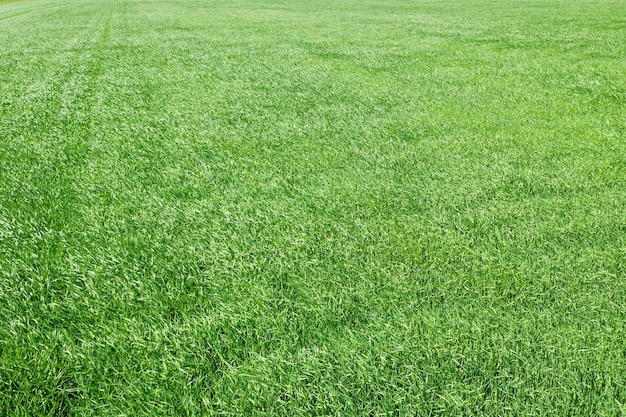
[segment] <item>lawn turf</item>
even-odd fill
[[[626,5],[625,1],[487,0],[416,1],[174,0],[45,0],[2,5],[0,16],[0,415],[164,416],[202,415],[335,416],[520,415],[616,416],[626,414]]]

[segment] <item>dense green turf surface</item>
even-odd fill
[[[2,5],[0,14],[0,415],[283,415],[387,416],[465,415],[624,415],[626,406],[626,1],[485,1],[111,0],[43,0]]]

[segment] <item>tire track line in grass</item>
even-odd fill
[[[66,59],[65,67],[56,81],[40,94],[40,98],[34,103],[32,120],[38,124],[20,128],[19,132],[9,126],[0,126],[9,135],[4,138],[15,157],[0,162],[9,171],[23,172],[22,178],[14,178],[0,188],[4,195],[0,200],[0,208],[4,208],[9,213],[22,213],[19,217],[9,216],[6,221],[27,226],[24,233],[46,233],[51,254],[45,261],[49,266],[62,261],[63,254],[62,241],[76,232],[80,221],[76,206],[80,204],[76,181],[88,155],[88,140],[92,122],[90,113],[93,107],[97,80],[101,69],[104,50],[110,29],[112,10],[107,17],[104,26],[91,55],[91,62],[85,66],[89,42],[79,42],[80,49]],[[12,160],[22,161],[26,159],[31,168],[13,164]],[[27,141],[19,140],[20,132],[26,132]],[[74,35],[66,44],[70,45],[78,41]]]
[[[22,206],[18,212],[34,214],[32,221],[45,224],[47,216],[42,216],[46,210],[45,206],[50,206],[54,201],[45,201],[45,194],[56,193],[51,186],[57,178],[67,158],[64,152],[67,144],[64,139],[63,114],[67,113],[71,118],[71,110],[64,102],[73,103],[78,93],[71,87],[73,79],[80,73],[80,63],[84,59],[85,37],[83,33],[68,38],[62,49],[75,49],[75,52],[56,63],[58,71],[51,68],[50,72],[39,73],[39,77],[46,81],[36,88],[26,101],[16,102],[16,106],[23,109],[18,116],[0,122],[0,131],[4,131],[7,149],[20,157],[10,158],[16,161],[28,161],[32,168],[28,170],[22,180],[30,185],[30,192],[21,187],[9,187],[9,192],[5,201],[13,201],[12,206]],[[12,188],[15,196],[10,198]],[[53,212],[52,207],[47,207],[49,212]],[[56,216],[51,213],[50,220]],[[11,164],[10,160],[2,158]],[[15,168],[19,172],[24,170]]]
[[[67,142],[65,152],[66,160],[72,164],[71,169],[65,170],[65,181],[72,196],[72,216],[78,224],[80,216],[76,206],[80,204],[78,196],[80,192],[80,172],[85,166],[86,161],[89,156],[91,148],[90,142],[93,130],[93,108],[97,101],[98,87],[98,82],[102,69],[104,54],[109,37],[113,8],[111,8],[106,17],[99,37],[94,45],[94,50],[87,65],[82,68],[84,78],[82,88],[75,92],[77,103],[72,112],[74,115],[62,133]]]
[[[94,104],[93,102],[95,95],[94,91],[102,70],[102,63],[105,49],[109,39],[113,9],[111,9],[106,19],[94,53],[90,70],[87,71],[89,75],[89,79],[87,87],[87,91],[89,95],[87,99],[88,109],[90,112]]]
[[[63,329],[71,315],[66,307],[71,300],[68,294],[83,291],[80,278],[68,266],[68,260],[77,246],[75,242],[83,238],[79,211],[80,173],[88,156],[92,117],[91,112],[97,99],[97,86],[111,26],[112,7],[99,34],[92,38],[71,36],[67,44],[77,43],[77,51],[68,57],[57,81],[48,85],[47,91],[36,104],[37,119],[46,121],[29,127],[35,142],[21,144],[27,147],[33,145],[39,149],[34,152],[35,168],[25,176],[32,190],[19,190],[14,186],[8,186],[9,193],[15,193],[14,197],[0,196],[0,204],[33,195],[34,201],[16,210],[16,203],[9,203],[8,213],[23,213],[14,221],[10,219],[6,223],[30,223],[20,235],[14,237],[40,253],[35,261],[8,247],[12,265],[0,278],[8,288],[16,287],[14,293],[0,294],[0,316],[12,317],[29,308],[36,318],[29,328],[11,329],[0,325],[0,344],[7,344],[9,352],[22,357],[19,363],[13,362],[1,369],[1,386],[15,397],[30,390],[49,392],[45,399],[33,397],[38,406],[55,414],[65,414],[75,407],[80,406],[83,389],[79,380],[71,376],[60,378],[57,370],[69,366],[83,366],[81,362],[61,352],[61,342],[49,335]],[[18,340],[40,340],[49,348],[42,352],[32,348],[32,344],[23,345],[7,343],[6,335]],[[0,241],[0,253],[5,254],[5,242]],[[22,375],[28,375],[29,386],[23,382]],[[65,342],[74,336],[70,331],[65,337]],[[0,259],[0,272],[4,265]],[[22,165],[17,172],[26,168]],[[6,187],[0,183],[0,190]]]
[[[69,76],[65,83],[69,86],[74,78],[80,81],[80,85],[75,90],[70,92],[72,99],[65,108],[71,114],[63,121],[64,107],[61,102],[58,110],[57,123],[61,128],[61,136],[64,142],[60,155],[63,159],[65,168],[59,182],[64,184],[66,200],[63,207],[66,211],[65,220],[65,229],[73,239],[82,239],[81,234],[82,215],[80,209],[82,202],[83,185],[81,180],[93,147],[93,136],[94,124],[93,109],[98,100],[98,82],[102,69],[102,64],[109,36],[113,11],[112,6],[106,16],[102,27],[95,43],[92,44],[92,52],[74,74]]]
[[[34,10],[30,9],[28,10],[22,11],[18,13],[15,13],[11,15],[5,16],[0,17],[0,21],[2,21],[10,19],[24,14],[29,13],[33,11]]]
[[[83,163],[88,156],[90,147],[88,142],[94,127],[93,109],[98,99],[98,81],[102,72],[102,65],[107,44],[109,39],[113,12],[113,8],[111,8],[106,18],[101,32],[92,55],[91,60],[86,69],[85,74],[87,78],[84,90],[85,94],[83,98],[82,112],[82,118],[76,124],[72,135],[77,152],[77,156]]]
[[[84,76],[84,64],[91,43],[88,36],[94,30],[89,28],[88,32],[66,34],[65,47],[55,48],[46,56],[45,66],[33,73],[43,79],[32,98],[19,104],[20,113],[29,115],[18,128],[14,126],[19,122],[7,120],[5,135],[0,135],[0,142],[9,148],[9,154],[0,159],[0,167],[9,169],[0,176],[0,219],[11,227],[5,234],[22,245],[12,245],[8,240],[0,241],[0,251],[8,261],[0,260],[2,285],[12,290],[0,296],[0,315],[12,317],[19,311],[31,309],[35,318],[28,328],[10,328],[0,325],[0,342],[20,351],[21,363],[2,368],[3,389],[18,395],[34,389],[46,390],[51,394],[41,401],[41,407],[66,411],[76,396],[62,393],[64,389],[77,390],[78,384],[73,379],[57,379],[55,366],[45,366],[40,369],[35,364],[45,358],[55,363],[66,363],[66,358],[61,354],[51,354],[53,348],[43,353],[32,348],[32,344],[10,344],[8,338],[27,341],[42,339],[46,346],[55,347],[59,341],[48,338],[51,329],[57,329],[64,302],[76,278],[67,272],[68,238],[72,239],[77,229],[76,208],[77,202],[73,174],[79,167],[80,163],[75,152],[76,129],[80,129],[80,108],[73,103],[82,101],[81,94],[92,80]],[[72,49],[73,53],[65,55],[59,49]],[[28,375],[30,387],[23,382],[23,375]],[[29,251],[39,254],[35,259],[29,256]],[[2,183],[2,178],[6,175],[10,181]],[[37,10],[30,9],[20,14]]]

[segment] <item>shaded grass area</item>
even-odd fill
[[[623,1],[383,2],[205,1],[81,1],[17,3],[0,10],[0,370],[0,411],[15,415],[622,415],[626,406],[625,364],[626,148],[626,24]]]

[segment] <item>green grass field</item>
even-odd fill
[[[617,416],[626,414],[626,1],[492,0],[230,0],[40,0],[0,6],[0,416],[249,416]]]

